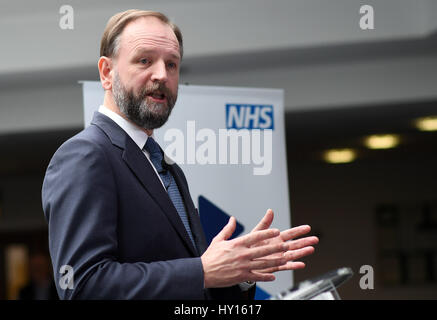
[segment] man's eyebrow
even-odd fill
[[[182,59],[181,58],[179,54],[171,53],[170,52],[170,56],[171,56],[176,59],[178,60]]]
[[[153,49],[143,48],[138,48],[134,50],[134,55],[136,56],[145,53],[154,53],[158,50]],[[174,52],[169,52],[168,55],[175,59],[179,60],[181,59],[179,54],[173,53]]]

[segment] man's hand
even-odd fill
[[[206,288],[231,286],[246,281],[271,281],[275,280],[275,276],[265,271],[272,269],[276,270],[286,265],[288,256],[284,256],[284,253],[288,251],[290,246],[282,241],[276,241],[280,236],[279,230],[265,228],[262,230],[253,230],[251,233],[232,240],[228,240],[236,229],[236,221],[234,217],[231,217],[228,223],[212,241],[210,245],[201,257],[204,273],[204,284]],[[254,271],[256,270],[262,270],[262,272]],[[268,260],[263,258],[268,256]]]
[[[265,260],[276,260],[279,258],[285,258],[287,262],[285,264],[257,270],[257,272],[266,273],[268,274],[279,271],[300,269],[305,267],[305,264],[296,260],[311,254],[315,251],[313,245],[318,244],[319,240],[316,236],[307,237],[291,241],[291,240],[308,233],[312,228],[308,225],[303,225],[282,231],[278,236],[266,239],[255,244],[254,246],[262,246],[278,244],[285,244],[288,250],[284,253],[279,252],[271,254],[270,256],[262,258]],[[268,209],[264,217],[252,231],[250,234],[259,232],[262,230],[267,230],[272,224],[274,214],[272,210]]]

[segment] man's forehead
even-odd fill
[[[129,46],[136,45],[141,42],[149,43],[150,42],[163,45],[173,49],[179,51],[179,43],[174,32],[170,26],[162,21],[155,17],[143,17],[130,22],[123,31],[121,37],[121,42]]]

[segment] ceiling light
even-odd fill
[[[356,158],[356,153],[353,149],[349,149],[345,148],[347,149],[333,149],[325,151],[323,155],[324,160],[329,163],[335,164],[344,163],[348,163],[354,161]]]
[[[422,131],[437,131],[437,116],[429,116],[427,117],[419,118],[415,120],[415,127]]]
[[[398,135],[390,134],[384,134],[382,135],[373,135],[366,137],[364,142],[366,146],[367,147],[371,149],[386,149],[393,148],[399,145],[400,139]]]

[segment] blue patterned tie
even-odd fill
[[[144,149],[149,152],[151,161],[159,174],[164,185],[167,191],[169,196],[173,203],[180,217],[191,240],[195,248],[196,247],[191,230],[183,200],[178,187],[174,178],[170,171],[163,168],[162,164],[163,160],[163,155],[159,146],[152,137],[148,137],[147,141],[145,145]]]

